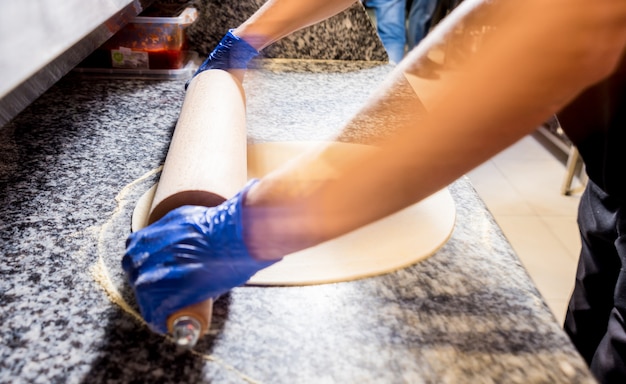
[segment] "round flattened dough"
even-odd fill
[[[456,213],[454,201],[446,188],[417,203],[387,217],[335,239],[287,256],[281,261],[259,272],[251,278],[248,284],[261,285],[307,285],[347,281],[391,272],[423,260],[437,251],[449,238],[454,228]],[[318,144],[314,142],[278,142],[250,145],[248,149],[248,178],[258,178]],[[156,186],[152,186],[139,200],[133,213],[132,222],[133,232],[145,226]],[[369,150],[366,145],[343,143],[332,143],[333,149],[339,151],[351,150]]]

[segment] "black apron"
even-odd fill
[[[578,223],[581,234],[582,246],[574,289],[565,320],[565,329],[576,347],[587,362],[597,379],[602,383],[626,383],[626,270],[626,179],[626,63],[624,59],[615,74],[584,92],[558,114],[558,118],[569,139],[576,145],[585,163],[586,170],[590,180],[581,199],[578,214]]]

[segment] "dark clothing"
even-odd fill
[[[576,278],[576,285],[569,306],[565,322],[565,330],[600,382],[605,383],[626,383],[626,298],[626,271],[622,270],[622,265],[626,265],[626,212],[620,202],[610,197],[594,183],[590,181],[580,203],[578,221],[581,232],[582,246]]]
[[[575,288],[571,298],[565,322],[565,329],[578,350],[588,363],[596,378],[602,383],[626,383],[626,70],[624,61],[618,71],[608,79],[588,89],[562,111],[558,117],[564,130],[577,147],[583,158],[590,181],[581,199],[578,215],[578,222],[581,234],[582,246],[577,272]]]
[[[577,147],[584,161],[588,175],[599,187],[613,197],[626,202],[626,61],[623,60],[617,71],[608,79],[586,90],[558,114],[559,121],[567,135]]]

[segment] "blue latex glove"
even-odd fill
[[[133,289],[143,317],[153,330],[160,333],[167,333],[166,319],[178,310],[210,298],[216,298],[234,287],[244,284],[258,271],[278,261],[257,261],[251,257],[243,240],[242,215],[242,208],[246,193],[257,180],[253,180],[238,194],[217,207],[184,206],[170,212],[157,222],[129,236],[126,252],[122,261],[122,266]]]
[[[224,70],[233,69],[246,69],[249,62],[260,53],[243,39],[235,36],[232,28],[221,40],[213,51],[209,55],[207,59],[203,62],[192,77],[192,79],[200,73],[209,69],[220,69]]]

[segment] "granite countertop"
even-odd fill
[[[163,81],[92,79],[71,73],[0,131],[0,183],[2,260],[0,272],[0,382],[119,383],[131,382],[196,383],[349,383],[360,382],[385,383],[570,383],[593,382],[590,373],[557,323],[493,219],[465,177],[448,186],[457,206],[457,223],[451,238],[435,255],[415,265],[389,274],[350,282],[302,287],[239,287],[217,301],[211,331],[192,352],[178,351],[170,341],[152,333],[132,314],[135,307],[119,266],[135,202],[157,177],[156,169],[163,161],[184,95],[183,80]],[[247,74],[244,85],[248,100],[249,142],[332,139],[392,67],[379,62],[317,62],[297,60],[263,61]],[[376,134],[366,123],[363,129],[340,136],[344,141],[365,142]],[[123,301],[130,303],[127,309],[117,304]]]

